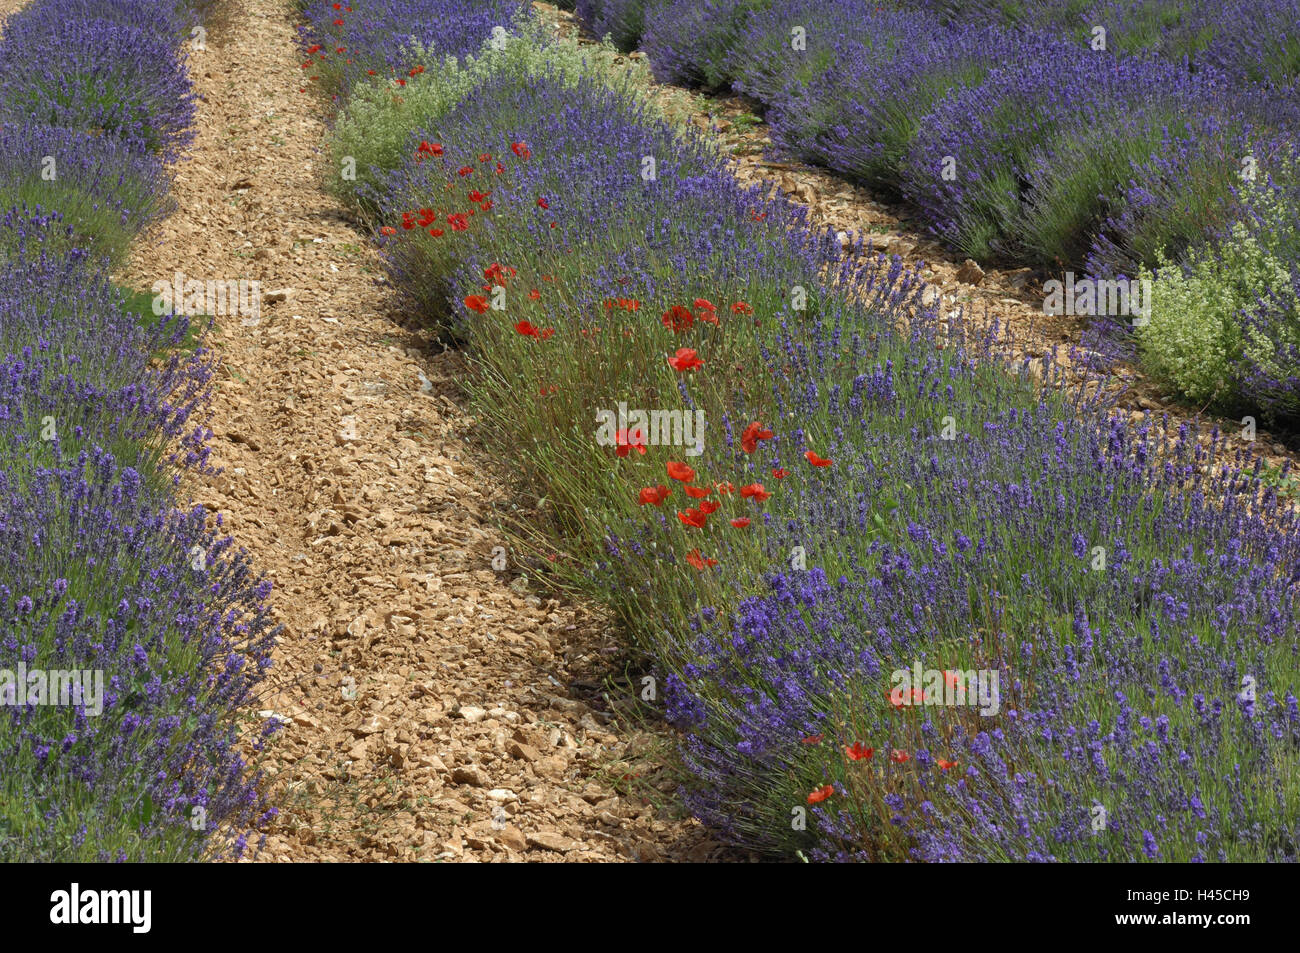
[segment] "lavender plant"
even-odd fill
[[[597,38],[609,37],[612,43],[622,50],[629,51],[635,49],[643,34],[648,10],[660,5],[661,0],[584,0],[575,4],[575,14]]]
[[[358,0],[348,4],[350,11],[327,0],[314,0],[302,10],[306,25],[301,28],[305,47],[316,62],[304,72],[310,78],[319,78],[323,86],[331,91],[345,89],[361,77],[372,75],[404,83],[413,70],[432,69],[444,58],[476,55],[484,43],[494,40],[500,42],[519,25],[524,7],[518,0],[496,0],[470,5],[454,0]],[[413,44],[436,60],[428,62],[414,62],[411,53]]]
[[[162,214],[167,183],[162,164],[188,142],[193,103],[178,46],[191,19],[188,8],[166,0],[50,3],[37,0],[8,22],[0,48],[0,447],[0,720],[0,745],[7,769],[0,785],[0,858],[27,861],[179,861],[240,856],[253,830],[274,816],[246,759],[257,754],[273,726],[240,719],[268,666],[275,632],[267,603],[270,587],[201,508],[181,505],[180,472],[207,467],[205,414],[212,363],[182,316],[152,316],[146,325],[107,276],[132,234]]]
[[[133,149],[174,158],[192,137],[194,102],[183,62],[172,42],[149,29],[99,17],[65,19],[59,3],[37,0],[11,18],[0,41],[0,116],[117,137]]]
[[[167,214],[167,180],[159,157],[134,151],[121,141],[76,130],[44,126],[26,122],[4,122],[0,124],[0,209],[25,208],[58,214],[66,227],[70,245],[77,245],[118,265],[123,259],[131,239],[138,231]],[[0,235],[15,236],[14,230],[0,230]]]
[[[642,45],[657,81],[717,89],[729,82],[728,64],[729,52],[747,13],[754,9],[764,9],[771,4],[767,0],[670,0],[648,10]]]
[[[1119,184],[1114,178],[1157,143],[1178,140],[1176,123],[1209,100],[1213,82],[1189,76],[1179,67],[1137,57],[1117,61],[1105,55],[1058,44],[1054,58],[1039,51],[993,71],[981,84],[955,92],[935,107],[904,159],[903,191],[956,249],[978,259],[1013,254],[1013,232],[1022,224],[1027,190],[1033,187],[1035,170],[1046,180],[1052,173],[1052,147],[1059,138],[1095,136],[1098,129],[1114,137],[1123,148],[1099,151],[1091,172],[1109,192]],[[1082,212],[1081,225],[1096,217],[1095,204]],[[1079,192],[1063,196],[1065,202],[1078,202]],[[1117,126],[1116,117],[1125,115],[1128,126]],[[1115,167],[1108,171],[1100,163],[1108,161]]]

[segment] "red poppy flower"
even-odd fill
[[[741,441],[742,449],[747,453],[754,453],[757,448],[758,441],[770,439],[774,436],[772,431],[764,429],[760,422],[752,422],[742,433]]]
[[[903,693],[898,687],[887,693],[891,704],[897,709],[901,709],[904,705],[909,703],[913,705],[923,705],[925,702],[925,694],[923,689],[919,687],[913,687],[909,692]]]
[[[468,230],[469,226],[467,217],[462,213],[456,213],[448,216],[448,222],[452,227],[453,231],[463,231]]]
[[[638,500],[640,506],[649,505],[660,506],[671,495],[671,491],[665,486],[661,484],[655,487],[647,487],[643,488],[639,491]]]
[[[471,295],[464,298],[464,303],[466,307],[481,314],[486,312],[489,308],[488,300],[484,297],[480,295]]]
[[[702,558],[697,547],[686,555],[686,559],[689,564],[698,570],[702,570],[708,567],[714,566],[718,564],[717,560],[713,558]]]
[[[507,281],[507,270],[510,276],[512,276],[518,273],[513,267],[503,267],[498,263],[494,263],[484,270],[484,277],[495,284],[504,287]]]
[[[414,67],[409,71],[408,75],[413,77],[422,73],[425,71],[425,67],[421,65]]]
[[[537,200],[537,205],[543,209],[549,209],[549,204],[546,198],[540,196]]]
[[[808,804],[816,804],[826,800],[834,793],[834,786],[828,784],[810,793],[807,798]]]
[[[555,329],[550,327],[543,329],[540,333],[540,337],[542,340],[546,340],[552,337],[555,333]]]
[[[944,672],[945,682],[949,687],[956,688],[960,679],[960,673],[957,671],[951,671],[945,670]]]
[[[491,155],[485,153],[479,155],[479,162],[487,162],[491,160]]]
[[[398,85],[404,87],[406,84],[406,78],[398,78],[396,81]]]
[[[729,494],[735,492],[734,484],[728,482],[716,484],[715,487],[720,494]]]
[[[336,51],[335,49],[336,54],[342,54],[346,51],[344,47],[336,47]]]
[[[497,163],[495,167],[495,174],[501,174],[505,171],[504,167],[501,163]]]
[[[713,501],[704,500],[700,503],[699,507],[702,512],[707,515],[719,509],[721,504]]]
[[[525,320],[515,323],[515,330],[520,334],[525,336],[540,337],[539,329],[529,322]]]
[[[747,528],[750,524],[751,520],[747,517],[743,517],[741,518],[733,519],[730,521],[732,526],[738,528]]]
[[[957,765],[957,761],[951,761],[940,758],[935,760],[940,769],[946,771]]]
[[[661,320],[664,326],[678,333],[688,330],[695,321],[695,316],[687,309],[681,306],[673,306],[670,311],[664,313]]]
[[[437,217],[432,209],[421,209],[418,224],[422,227],[426,228],[434,223]]]
[[[844,750],[847,757],[854,761],[867,760],[871,759],[874,753],[874,748],[865,747],[859,742],[854,742],[853,746],[846,746]]]
[[[314,65],[314,61],[310,60],[302,64],[301,68],[306,69],[310,68]]]
[[[376,75],[376,71],[372,69],[370,69],[366,71],[368,75]]]
[[[761,483],[754,483],[741,487],[740,492],[742,498],[752,498],[757,502],[763,502],[767,500],[771,494],[767,492]]]
[[[528,294],[528,297],[532,300],[539,300],[541,296],[540,292],[536,289],[531,289]]]
[[[666,465],[667,472],[670,478],[686,483],[693,481],[695,477],[695,473],[694,469],[684,463],[673,461],[668,461]]]
[[[684,512],[678,511],[679,520],[686,525],[701,529],[705,527],[707,519],[707,514],[696,508],[689,508]]]
[[[531,157],[531,152],[528,146],[522,142],[512,143],[511,148],[515,155],[525,160]]]
[[[898,749],[892,749],[890,757],[891,761],[898,763],[904,763],[910,760],[910,755]]]
[[[684,486],[684,491],[693,498],[699,499],[703,499],[708,497],[712,491],[711,488],[705,488],[690,486]]]
[[[666,359],[673,369],[679,372],[687,372],[702,366],[704,362],[696,356],[697,352],[693,349],[687,348],[679,348],[673,356]]]
[[[815,467],[827,467],[831,466],[833,461],[828,458],[822,458],[813,451],[809,450],[804,455],[808,462]]]
[[[391,226],[383,226],[380,230],[381,234],[386,235],[392,235],[396,233],[396,229]]]
[[[731,306],[731,312],[739,314],[744,314],[748,315],[753,313],[753,308],[747,303],[743,301],[733,302]]]
[[[639,428],[633,428],[632,430],[620,429],[616,432],[616,455],[620,457],[627,457],[632,449],[636,449],[641,455],[645,455],[647,451],[645,446],[646,438]]]
[[[463,177],[469,175],[475,170],[470,166],[466,165],[461,167],[457,170],[459,175]]]
[[[343,26],[344,22],[341,18],[333,20],[333,25],[338,26]]]
[[[434,237],[440,237],[444,234],[444,230],[440,228],[429,228],[428,231],[429,234]]]
[[[319,52],[322,48],[320,44],[314,44],[307,48],[306,52],[310,55]]]
[[[824,737],[824,733],[819,733],[817,734],[803,737],[800,741],[804,744],[815,745],[820,743]]]

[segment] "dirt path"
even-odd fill
[[[27,4],[30,0],[0,0],[0,33],[2,33],[5,20]]]
[[[262,709],[288,720],[265,765],[283,814],[269,831],[262,860],[552,860],[705,859],[717,849],[695,825],[660,808],[672,782],[654,769],[655,737],[619,729],[575,693],[615,651],[616,637],[592,610],[532,595],[513,573],[491,570],[496,507],[507,505],[474,441],[456,384],[464,369],[456,353],[433,354],[421,330],[395,322],[376,255],[319,186],[325,103],[302,87],[291,0],[232,0],[190,65],[201,101],[196,142],[175,176],[176,214],[141,242],[124,281],[143,290],[178,271],[200,280],[256,279],[264,296],[259,320],[219,314],[214,343],[222,363],[213,408],[214,462],[226,470],[193,489],[275,582],[274,603],[285,629]],[[632,790],[621,777],[647,773]]]

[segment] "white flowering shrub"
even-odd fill
[[[1161,257],[1154,272],[1143,272],[1139,277],[1153,280],[1150,322],[1137,330],[1143,362],[1153,376],[1191,401],[1203,404],[1250,404],[1283,414],[1300,410],[1300,394],[1294,389],[1300,374],[1300,301],[1297,297],[1297,253],[1300,249],[1300,215],[1288,195],[1294,194],[1296,164],[1285,164],[1274,178],[1249,185],[1243,191],[1244,218],[1234,224],[1223,239],[1192,250],[1185,265],[1176,265]]]

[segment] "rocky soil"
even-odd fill
[[[3,30],[4,21],[11,15],[26,5],[27,0],[0,0],[0,30]]]

